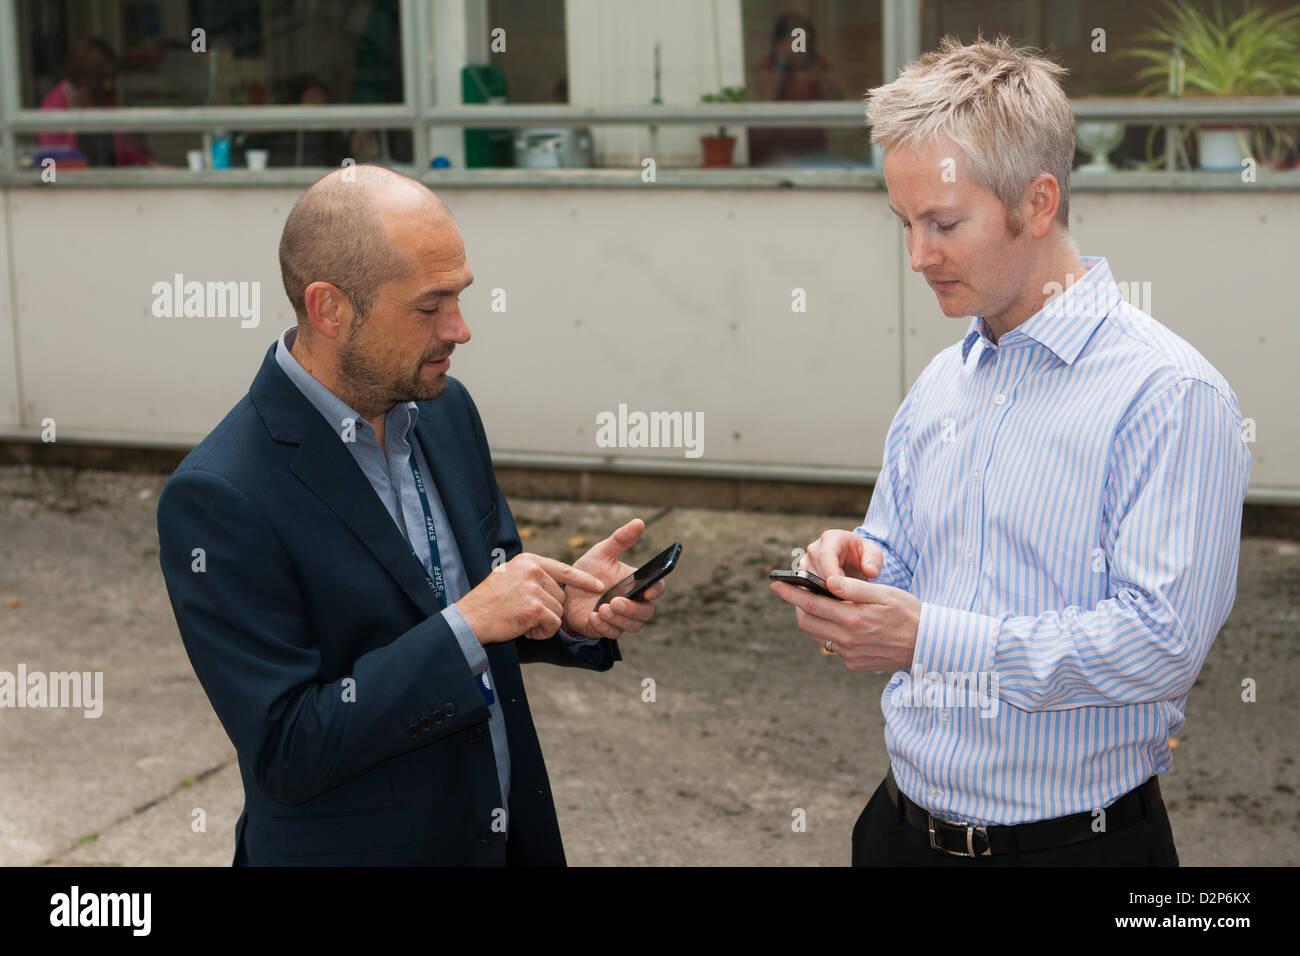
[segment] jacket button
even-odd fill
[[[445,719],[441,711],[435,711],[429,718],[432,724],[442,724]]]
[[[489,828],[482,828],[479,833],[479,839],[484,844],[490,844],[494,841],[496,834]]]
[[[443,712],[447,718],[455,717],[456,709],[454,702],[447,702],[443,708]]]
[[[471,744],[477,744],[483,741],[484,735],[482,728],[476,727],[471,729],[468,735],[468,739]]]
[[[418,731],[422,733],[430,730],[434,724],[430,719],[426,718],[419,722],[418,727]]]
[[[414,737],[419,735],[420,729],[417,723],[407,724],[406,731],[409,737]]]

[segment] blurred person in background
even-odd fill
[[[67,53],[64,66],[64,79],[50,90],[39,105],[42,110],[84,109],[114,107],[118,105],[117,86],[118,66],[115,54],[105,42],[95,37],[85,37],[72,44]],[[156,165],[151,155],[135,137],[120,133],[64,132],[41,132],[36,135],[40,146],[78,150],[90,166],[98,167]]]
[[[843,96],[832,78],[830,64],[817,48],[815,26],[810,19],[800,14],[786,13],[776,19],[768,55],[758,64],[754,98],[760,101],[782,101],[801,102],[839,99]],[[809,128],[769,128],[755,127],[748,131],[750,165],[781,164],[825,156],[828,151],[828,138],[825,129]]]

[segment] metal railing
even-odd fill
[[[35,133],[56,126],[61,130],[99,132],[212,131],[231,128],[250,130],[370,128],[381,129],[408,128],[421,121],[431,126],[474,128],[531,126],[668,125],[765,125],[858,128],[864,125],[864,106],[857,100],[831,101],[595,106],[555,104],[511,104],[413,108],[403,104],[381,105],[132,107],[57,111],[20,109],[0,122],[17,133]],[[1300,123],[1300,96],[1211,99],[1127,98],[1081,98],[1070,101],[1077,121],[1119,121],[1128,124],[1202,123]]]

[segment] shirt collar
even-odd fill
[[[1014,329],[1000,337],[998,345],[994,345],[983,317],[973,317],[962,343],[962,360],[964,364],[976,338],[983,338],[987,348],[996,348],[1000,345],[1011,345],[1021,337],[1034,340],[1052,352],[1068,365],[1072,364],[1098,325],[1116,306],[1122,298],[1105,257],[1079,257],[1088,270],[1080,277],[1067,277],[1067,286],[1041,309]]]
[[[334,432],[339,433],[344,420],[350,419],[354,422],[357,433],[374,440],[374,428],[368,421],[303,368],[291,352],[296,336],[297,326],[290,326],[278,339],[275,355],[276,361],[292,382],[326,420]],[[415,401],[394,405],[385,415],[385,438],[405,442],[420,410]]]

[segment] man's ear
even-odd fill
[[[352,320],[353,310],[349,299],[338,287],[329,282],[319,281],[308,285],[304,292],[304,302],[308,318],[315,330],[325,337],[331,339],[337,338],[342,328],[349,327]]]
[[[1055,177],[1049,173],[1042,173],[1029,184],[1025,194],[1025,204],[1027,208],[1026,223],[1033,238],[1038,239],[1042,238],[1047,234],[1056,218],[1061,196],[1060,187]]]

